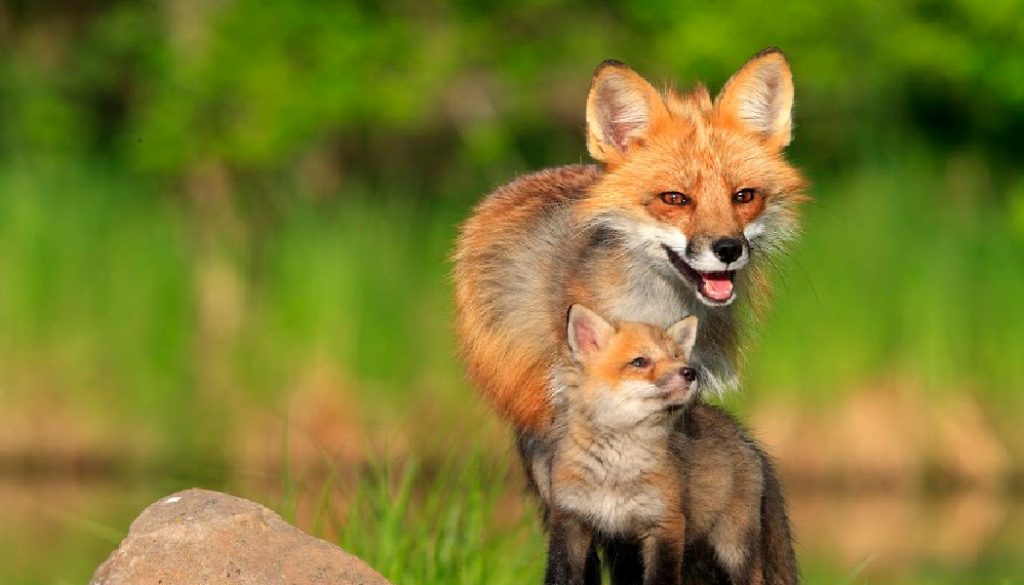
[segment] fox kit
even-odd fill
[[[732,303],[739,296],[763,297],[766,289],[758,262],[795,235],[803,179],[782,157],[782,150],[790,143],[793,85],[787,60],[778,49],[768,49],[751,58],[727,83],[714,101],[702,85],[684,94],[669,90],[663,95],[627,66],[615,61],[604,62],[594,73],[586,106],[588,151],[601,165],[574,165],[546,170],[516,179],[485,198],[462,226],[453,258],[458,339],[471,378],[494,407],[522,433],[541,437],[552,422],[548,383],[564,342],[563,316],[571,303],[583,303],[616,320],[643,321],[666,327],[687,314],[697,314],[703,323],[692,358],[705,390],[720,391],[734,384],[738,329]]]
[[[665,330],[649,324],[623,322],[616,327],[581,305],[570,308],[567,331],[569,352],[556,371],[555,419],[546,471],[539,474],[550,503],[547,585],[600,582],[593,552],[596,538],[636,542],[642,557],[643,584],[681,584],[688,545],[702,542],[732,585],[797,583],[797,574],[783,503],[767,459],[731,418],[718,409],[693,402],[699,382],[698,371],[687,365],[697,333],[697,317],[687,317]],[[612,573],[618,583],[620,572],[613,564]]]

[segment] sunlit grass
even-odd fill
[[[1017,388],[1024,386],[1024,363],[1007,357],[1024,349],[1024,313],[1017,305],[1024,296],[1024,247],[1008,220],[1005,200],[971,190],[990,181],[983,166],[964,163],[952,169],[910,156],[897,167],[868,168],[850,177],[831,177],[813,190],[816,200],[806,208],[806,233],[791,255],[781,261],[776,275],[777,303],[751,354],[749,385],[766,394],[793,393],[807,399],[829,402],[854,384],[885,376],[890,371],[921,379],[929,389],[950,392],[976,391],[987,399],[1018,410],[1021,404]]]
[[[347,516],[340,519],[332,517],[342,547],[365,560],[393,582],[413,585],[454,584],[500,584],[539,583],[543,572],[545,545],[530,506],[512,505],[512,511],[501,508],[509,505],[510,484],[514,482],[503,469],[496,469],[475,458],[468,462],[446,464],[429,475],[414,462],[399,466],[383,465],[356,484]]]
[[[270,225],[249,230],[227,251],[203,248],[186,204],[136,179],[78,168],[13,168],[0,175],[0,263],[4,288],[0,300],[0,346],[8,382],[38,374],[42,385],[100,418],[129,416],[139,424],[169,430],[218,400],[253,400],[274,406],[305,362],[316,356],[336,364],[370,409],[398,413],[416,396],[430,395],[440,409],[457,409],[468,393],[453,346],[447,256],[457,225],[478,193],[463,193],[463,204],[424,205],[401,188],[390,192],[348,191],[328,203],[295,198]],[[1024,352],[1024,313],[1016,305],[1024,295],[1024,241],[1015,231],[1005,200],[963,190],[963,185],[992,184],[983,166],[961,163],[953,171],[932,159],[912,158],[818,181],[806,211],[806,233],[790,254],[776,260],[772,272],[777,294],[773,309],[751,339],[746,388],[756,401],[781,393],[827,403],[856,384],[894,370],[922,380],[930,390],[958,392],[969,389],[988,401],[1019,412],[1024,363],[1010,357]],[[240,291],[226,301],[239,316],[237,327],[218,337],[202,329],[198,296],[210,256],[225,266],[227,283]],[[203,376],[210,361],[218,361],[212,383]],[[8,393],[30,394],[23,384],[7,384]]]
[[[160,461],[174,461],[172,473],[227,456],[234,425],[252,409],[279,412],[310,361],[331,363],[361,411],[387,434],[418,438],[406,447],[411,456],[434,456],[447,450],[432,426],[445,419],[473,427],[480,413],[455,354],[446,257],[457,225],[479,194],[476,190],[436,199],[413,197],[414,189],[348,189],[329,202],[290,197],[273,219],[222,243],[202,244],[193,208],[163,186],[91,167],[9,167],[0,172],[0,400],[13,412],[29,402],[67,413],[85,428],[116,429],[111,438],[148,436]],[[803,239],[772,271],[777,291],[774,307],[751,344],[743,394],[729,400],[739,411],[780,397],[824,405],[833,404],[853,389],[897,371],[937,394],[970,392],[990,417],[1012,424],[1022,413],[1024,330],[1024,242],[1006,198],[983,195],[998,186],[981,164],[908,156],[898,164],[884,163],[816,181]],[[324,485],[316,529],[340,531],[342,544],[399,583],[539,582],[543,544],[531,513],[493,525],[509,476],[477,463],[426,474],[413,468],[384,468],[354,488],[352,509],[329,511],[327,494],[345,485]],[[200,291],[212,261],[236,290],[220,308],[238,317],[232,326],[211,332],[201,321]],[[806,582],[871,582],[872,569],[808,561]],[[999,583],[1004,562],[982,559],[986,573]],[[941,570],[929,583],[971,582],[963,573],[949,580]]]
[[[422,585],[504,583],[542,583],[546,539],[533,512],[532,501],[518,490],[519,479],[476,458],[465,462],[451,462],[432,472],[414,463],[383,465],[359,477],[353,485],[338,483],[329,488],[349,502],[347,515],[324,505],[315,521],[341,535],[337,541],[344,549],[358,556],[395,583]],[[1014,583],[1021,560],[1012,558],[1020,548],[1007,542],[995,542],[975,564],[963,564],[961,557],[949,558],[923,551],[897,551],[881,548],[856,560],[842,561],[840,551],[823,549],[809,534],[802,539],[797,531],[797,551],[805,584],[865,585],[879,582],[896,585]],[[835,527],[839,541],[853,548],[871,548],[856,535],[842,533],[843,527]],[[1007,530],[1006,537],[1013,538],[1018,531]],[[900,559],[900,566],[893,566],[894,559]],[[873,530],[884,533],[884,525]]]

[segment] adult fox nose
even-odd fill
[[[712,245],[712,250],[716,257],[726,264],[736,261],[743,254],[743,245],[741,241],[735,238],[727,237],[723,237],[715,241]]]

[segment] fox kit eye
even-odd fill
[[[739,190],[734,193],[732,199],[734,203],[747,203],[751,202],[754,198],[756,194],[756,190],[752,188],[744,188]]]
[[[682,376],[686,381],[691,382],[695,381],[697,377],[697,373],[695,369],[690,367],[684,367],[681,371]]]
[[[650,360],[644,357],[636,357],[628,364],[631,366],[637,368],[644,368],[650,365]]]
[[[690,197],[682,193],[672,191],[674,192],[665,192],[660,194],[659,196],[662,202],[669,205],[688,205],[691,201]]]

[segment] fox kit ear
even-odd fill
[[[685,358],[689,359],[696,340],[698,325],[698,318],[694,315],[690,315],[677,322],[668,329],[667,333],[682,347]]]
[[[658,91],[637,73],[621,62],[610,60],[601,64],[594,73],[589,91],[586,110],[588,151],[595,160],[606,163],[614,163],[620,160],[634,141],[642,140],[656,118],[668,113]]]
[[[785,56],[778,48],[768,48],[755,55],[732,76],[716,98],[715,106],[718,114],[762,137],[772,149],[781,150],[791,142],[792,114],[794,91],[791,71]]]
[[[575,304],[570,307],[568,318],[567,333],[568,342],[574,356],[578,359],[583,359],[602,349],[607,343],[614,331],[614,327],[594,312],[579,304]]]

